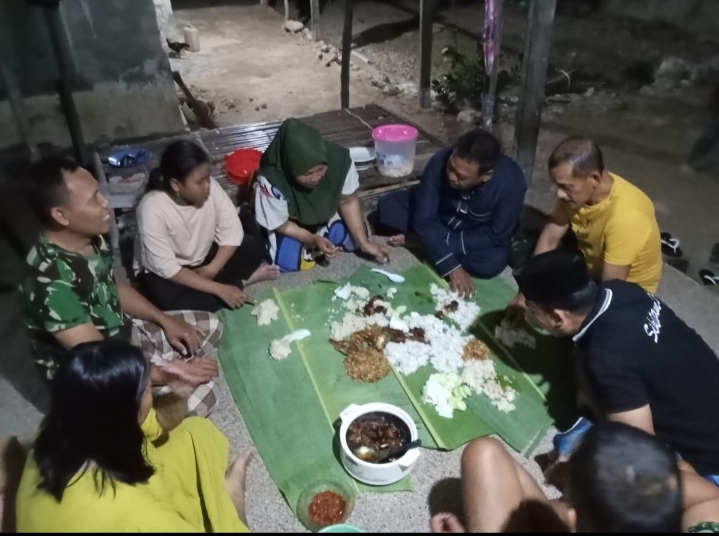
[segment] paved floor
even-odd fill
[[[457,510],[460,503],[458,478],[461,449],[447,453],[424,450],[413,472],[414,491],[388,494],[369,493],[358,496],[350,521],[368,531],[426,531],[431,514],[445,510]],[[715,328],[715,319],[719,311],[719,298],[683,275],[667,267],[659,292],[660,296],[683,318],[703,336],[715,351],[719,350],[719,333]],[[249,523],[254,531],[282,532],[302,530],[263,465],[259,457],[250,467],[247,490]],[[0,434],[31,438],[42,416],[8,381],[0,378]],[[234,454],[251,445],[249,434],[225,383],[221,381],[220,401],[212,419],[229,437]],[[335,278],[349,275],[362,264],[368,262],[351,255],[343,255],[327,268],[317,268],[311,272],[285,276],[278,283],[278,287],[284,289],[305,285],[318,278]],[[419,261],[406,250],[395,250],[390,269],[401,270]],[[536,462],[516,457],[540,481],[541,473]],[[536,453],[549,451],[549,434]],[[557,493],[552,489],[546,489],[551,494]]]

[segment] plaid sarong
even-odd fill
[[[205,335],[201,347],[195,356],[187,358],[178,353],[170,344],[160,326],[143,320],[132,318],[132,330],[131,341],[133,345],[140,347],[144,355],[153,365],[161,366],[166,362],[177,358],[188,359],[195,357],[207,357],[216,359],[223,328],[221,321],[215,314],[201,311],[173,311],[165,313],[171,317],[184,321],[200,328]],[[156,396],[166,395],[172,392],[185,396],[189,393],[187,405],[189,415],[204,417],[208,416],[217,402],[218,389],[214,380],[196,387],[190,394],[190,385],[185,389],[178,383],[157,388],[152,392]]]

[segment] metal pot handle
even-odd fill
[[[349,414],[353,413],[353,412],[361,406],[355,404],[351,404],[345,408],[340,414],[340,419],[344,422]]]

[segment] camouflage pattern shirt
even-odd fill
[[[28,272],[20,287],[25,321],[30,331],[36,361],[46,371],[48,379],[52,377],[63,350],[52,334],[91,322],[106,337],[120,336],[129,340],[131,325],[122,311],[113,269],[112,252],[102,237],[98,237],[94,253],[86,255],[70,252],[41,238],[27,256]]]

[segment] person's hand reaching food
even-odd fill
[[[471,276],[464,268],[460,267],[450,273],[448,277],[451,289],[459,294],[460,297],[465,298],[470,298],[474,296],[476,289]]]
[[[386,264],[390,259],[389,254],[389,250],[385,245],[373,243],[368,241],[362,248],[363,252],[373,257],[381,264]]]
[[[507,306],[505,310],[505,318],[514,323],[519,323],[524,320],[526,311],[526,302],[523,293],[518,293]]]

